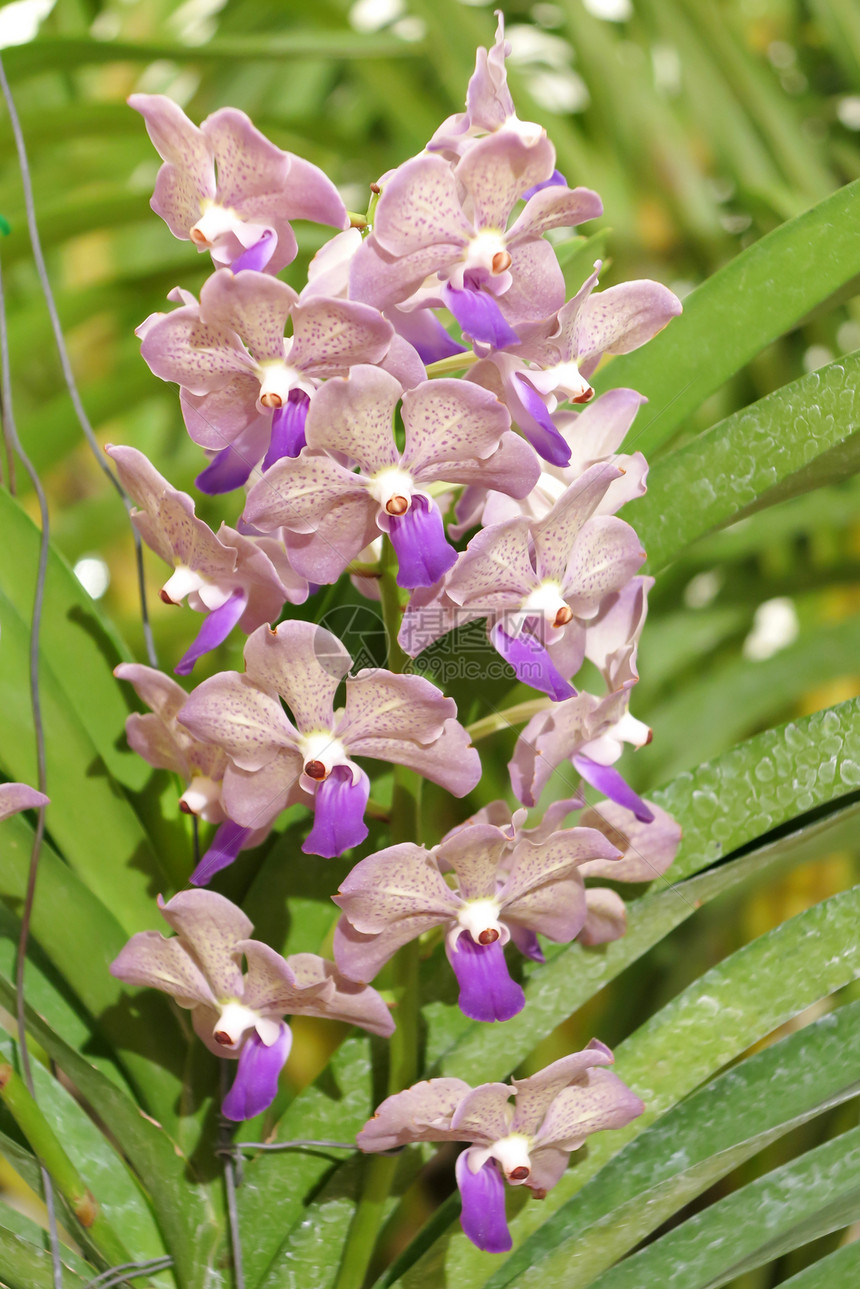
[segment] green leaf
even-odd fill
[[[192,1163],[158,1123],[141,1111],[127,1095],[50,1029],[40,1017],[26,1007],[27,1030],[61,1068],[87,1104],[94,1108],[113,1140],[122,1144],[122,1151],[143,1186],[151,1204],[164,1242],[175,1262],[178,1282],[184,1289],[203,1289],[207,1282],[211,1260],[222,1236],[222,1222],[213,1205],[210,1189],[195,1177]],[[0,974],[0,1003],[14,1015],[17,1008],[14,986]]]
[[[783,1283],[782,1289],[838,1289],[856,1284],[860,1278],[860,1241],[855,1240],[825,1257]]]
[[[163,59],[189,63],[253,61],[276,62],[311,59],[413,58],[422,53],[421,43],[403,41],[383,33],[369,35],[350,31],[305,31],[293,29],[285,33],[268,33],[263,37],[233,35],[227,40],[210,39],[204,44],[188,45],[173,41],[148,42],[104,41],[83,38],[47,36],[3,51],[3,59],[11,80],[51,70],[66,71],[71,68],[116,61],[149,63]]]
[[[126,654],[102,620],[95,605],[59,555],[51,551],[40,635],[40,690],[47,751],[48,829],[66,858],[129,933],[149,926],[154,915],[153,897],[160,889],[183,882],[190,858],[166,846],[156,850],[122,786],[140,788],[152,774],[150,768],[126,746],[124,732],[126,697],[110,670]],[[0,572],[0,612],[3,622],[3,666],[0,670],[0,694],[6,731],[0,758],[10,779],[37,783],[36,752],[29,688],[30,621],[38,555],[39,532],[12,498],[0,491],[0,539],[17,558],[4,560]]]
[[[347,1187],[344,1202],[329,1195],[341,1241],[337,1242],[320,1212],[315,1215],[311,1203],[323,1180],[331,1173],[339,1174],[350,1152],[310,1149],[276,1153],[262,1153],[247,1162],[238,1201],[247,1285],[278,1289],[284,1284],[284,1258],[292,1258],[295,1241],[302,1245],[301,1261],[336,1268],[352,1211],[352,1187]],[[355,1036],[344,1041],[321,1076],[296,1098],[280,1121],[273,1140],[317,1139],[350,1142],[374,1110],[371,1069],[371,1039]],[[320,1280],[305,1266],[305,1274],[297,1279],[296,1284],[320,1284]]]
[[[851,684],[857,671],[856,659],[860,649],[860,617],[855,615],[835,623],[819,623],[802,632],[797,639],[768,658],[756,660],[736,656],[702,669],[700,675],[677,688],[648,710],[648,721],[661,735],[643,767],[644,775],[636,779],[636,788],[647,790],[650,783],[679,774],[692,763],[717,756],[757,728],[766,726],[801,703],[811,684],[823,685],[845,677]]]
[[[763,733],[716,759],[684,773],[653,795],[653,799],[676,818],[682,829],[682,842],[674,864],[659,884],[666,888],[807,812],[852,793],[860,784],[860,766],[854,758],[860,741],[860,699]],[[554,1026],[564,1020],[622,970],[693,912],[695,901],[711,898],[729,878],[724,868],[706,877],[693,889],[658,889],[630,905],[627,935],[596,952],[575,943],[554,952],[548,945],[547,964],[524,966],[526,1008],[503,1026],[491,1027],[468,1021],[443,1001],[426,1004],[423,1010],[428,1027],[427,1064],[436,1073],[467,1078],[478,1068],[487,1080],[504,1078]],[[436,1000],[439,973],[433,969],[430,985]]]
[[[547,1285],[564,1267],[569,1283],[588,1284],[686,1204],[755,1153],[799,1125],[860,1092],[860,1003],[855,1002],[832,1012],[742,1062],[667,1113],[614,1157],[581,1191],[528,1239],[487,1284],[487,1289],[502,1289],[533,1266],[535,1281],[542,1267]]]
[[[594,1282],[595,1289],[636,1289],[647,1283],[668,1283],[677,1289],[716,1289],[737,1277],[819,1237],[850,1224],[860,1216],[860,1127],[807,1152],[803,1157],[773,1171],[693,1217]],[[550,1277],[541,1281],[545,1289],[570,1284],[569,1280]]]
[[[628,450],[634,446],[649,455],[673,437],[704,400],[771,342],[798,324],[805,316],[860,274],[860,243],[855,235],[856,213],[860,184],[858,179],[753,244],[684,299],[684,313],[642,349],[613,359],[594,381],[600,391],[621,386],[634,387],[649,398],[625,444]]]
[[[649,473],[648,492],[635,507],[635,526],[649,555],[648,571],[656,573],[699,537],[744,514],[849,476],[860,463],[860,354],[855,354],[805,376],[722,421],[690,443],[658,461]]]
[[[55,1284],[50,1251],[26,1241],[0,1225],[0,1263],[3,1279],[2,1283],[10,1289],[54,1289]],[[64,1289],[86,1289],[88,1282],[76,1269],[81,1265],[79,1260],[61,1245],[61,1259]]]

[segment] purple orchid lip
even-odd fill
[[[491,642],[502,657],[511,665],[520,681],[546,694],[558,703],[577,696],[577,691],[557,670],[544,645],[531,633],[524,631],[514,637],[508,634],[501,623],[496,623],[490,633]]]
[[[632,790],[617,770],[612,766],[604,766],[581,754],[577,754],[572,759],[573,765],[586,781],[611,800],[631,811],[639,822],[650,823],[654,821],[654,813],[643,799]]]
[[[276,409],[273,414],[270,445],[262,464],[263,471],[267,470],[279,460],[285,457],[296,458],[306,444],[305,427],[310,400],[307,394],[300,390],[291,390],[287,398],[286,405]]]
[[[222,1104],[222,1114],[233,1122],[249,1119],[261,1113],[271,1105],[277,1093],[279,1076],[289,1054],[293,1036],[288,1025],[282,1022],[279,1035],[271,1046],[266,1046],[255,1031],[245,1041],[240,1053],[237,1072],[231,1088]]]
[[[354,784],[350,766],[338,765],[318,785],[314,799],[314,826],[302,846],[302,851],[307,854],[316,854],[326,858],[336,858],[348,849],[360,845],[368,835],[368,829],[363,819],[370,791],[369,779],[362,773]]]
[[[484,1252],[497,1253],[508,1252],[512,1247],[512,1240],[507,1224],[505,1209],[505,1183],[495,1161],[490,1159],[474,1174],[469,1167],[468,1158],[469,1150],[459,1154],[455,1169],[457,1183],[461,1198],[461,1226],[468,1239]]]
[[[189,675],[198,659],[224,642],[234,627],[242,617],[248,603],[248,591],[238,587],[219,608],[208,613],[194,642],[174,669],[176,675]]]
[[[218,495],[231,492],[240,487],[248,480],[253,469],[253,462],[247,460],[230,445],[216,454],[210,463],[195,479],[195,486],[201,491],[209,495]]]
[[[525,996],[521,987],[512,980],[509,974],[502,946],[496,941],[484,945],[476,943],[467,930],[459,935],[453,949],[446,944],[447,954],[460,986],[458,1006],[469,1019],[488,1022],[509,1020],[525,1007]]]
[[[543,400],[519,371],[515,376],[517,396],[522,409],[517,416],[517,423],[536,451],[551,464],[562,467],[569,464],[571,457],[571,448],[555,426]]]
[[[231,268],[234,274],[244,271],[255,271],[260,272],[264,270],[273,256],[277,243],[277,239],[273,230],[267,229],[263,233],[259,240],[246,250],[232,263]]]
[[[457,552],[446,539],[441,515],[435,503],[417,493],[412,498],[411,505],[402,514],[389,516],[388,531],[399,562],[397,582],[399,586],[410,589],[433,586],[453,567],[457,559]]]
[[[218,829],[214,839],[189,878],[189,883],[194,886],[207,886],[216,873],[234,862],[253,829],[241,826],[228,819]]]
[[[538,192],[546,188],[553,186],[568,187],[566,178],[558,169],[554,169],[552,175],[547,179],[542,182],[536,184],[524,191],[521,195],[522,201],[527,201]]]
[[[519,337],[506,321],[495,299],[486,292],[468,284],[462,290],[446,284],[441,293],[445,303],[460,325],[464,333],[479,342],[488,344],[497,349],[519,343]]]

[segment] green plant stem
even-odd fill
[[[478,355],[471,351],[450,355],[427,366],[427,377],[435,377],[446,376],[469,368],[478,361]]]
[[[408,670],[410,660],[398,643],[397,638],[402,619],[402,611],[400,589],[396,584],[397,559],[389,537],[385,536],[383,540],[383,549],[379,567],[379,583],[380,597],[387,647],[387,670],[400,675]]]
[[[102,1214],[98,1203],[70,1160],[21,1077],[8,1062],[0,1062],[0,1097],[36,1155],[48,1172],[92,1243],[110,1267],[130,1262],[129,1253]]]
[[[540,698],[525,701],[482,718],[466,727],[468,735],[475,742],[494,733],[526,722],[536,715],[552,706],[552,700],[548,698]]]
[[[357,1205],[346,1241],[334,1289],[360,1289],[365,1280],[380,1230],[398,1163],[398,1157],[376,1155],[365,1159],[360,1199]],[[390,1040],[388,1093],[397,1092],[413,1083],[417,1076],[418,1036],[418,944],[412,941],[399,950],[392,965],[396,1028]],[[402,615],[400,593],[396,583],[397,561],[390,539],[385,536],[380,567],[380,591],[387,646],[388,669],[400,675],[406,670],[410,660],[396,641]],[[391,842],[418,841],[420,834],[420,804],[421,776],[401,766],[395,766],[390,827]]]

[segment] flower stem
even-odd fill
[[[344,1248],[334,1289],[360,1289],[366,1278],[386,1210],[398,1161],[397,1157],[374,1155],[365,1159],[360,1195]],[[417,1076],[418,1042],[418,945],[416,939],[399,950],[392,965],[396,1028],[389,1042],[388,1092],[397,1092],[413,1083]],[[380,593],[387,644],[388,670],[400,674],[407,670],[410,660],[397,641],[401,618],[400,591],[396,584],[397,558],[390,541],[386,535],[380,565]],[[402,766],[395,766],[390,831],[391,842],[418,841],[420,833],[420,776]]]
[[[0,1061],[0,1097],[39,1160],[46,1169],[86,1233],[86,1237],[104,1258],[108,1266],[129,1263],[130,1254],[103,1215],[98,1203],[66,1153],[20,1075],[6,1062]]]
[[[411,661],[399,644],[397,638],[402,619],[402,608],[399,588],[396,582],[397,558],[389,537],[385,535],[383,542],[383,549],[379,567],[379,586],[387,648],[387,668],[398,675],[407,672]]]
[[[428,377],[437,377],[446,376],[470,368],[478,361],[478,355],[472,351],[466,351],[462,353],[450,355],[428,365],[426,369]]]
[[[551,699],[543,697],[536,699],[528,700],[497,712],[474,722],[466,728],[471,740],[475,742],[501,730],[525,723],[533,716],[553,706]]]

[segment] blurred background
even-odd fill
[[[210,261],[174,239],[147,205],[159,162],[126,96],[135,91],[170,94],[196,123],[221,105],[242,107],[274,142],[321,165],[338,184],[350,209],[364,211],[371,180],[419,150],[442,119],[462,106],[476,46],[493,43],[493,6],[448,0],[107,0],[17,0],[0,8],[0,50],[21,118],[49,272],[82,398],[101,442],[130,443],[144,450],[177,487],[190,489],[202,457],[183,429],[175,390],[156,380],[141,359],[134,329],[178,283],[197,292]],[[512,52],[508,75],[519,117],[546,125],[568,182],[598,189],[607,212],[588,251],[605,259],[602,286],[647,275],[684,295],[757,239],[860,175],[860,7],[851,0],[549,0],[504,6]],[[848,479],[761,511],[693,544],[659,579],[642,645],[635,715],[654,727],[654,743],[626,768],[643,792],[765,728],[854,696],[860,675],[860,485]],[[55,350],[27,236],[21,182],[8,115],[0,109],[0,246],[11,334],[13,387],[19,431],[48,489],[54,540],[140,659],[144,657],[130,538],[125,513],[81,439]],[[857,847],[847,840],[781,879],[717,902],[678,930],[534,1054],[536,1067],[599,1033],[610,1044],[621,1038],[714,962],[779,921],[856,880]],[[851,284],[841,297],[765,350],[696,412],[681,431],[684,439],[803,374],[860,347],[860,310]],[[149,596],[160,656],[173,660],[185,648],[198,620]],[[802,1250],[735,1282],[739,1289],[762,1289],[782,1282],[820,1250]],[[720,1184],[719,1193],[791,1156],[800,1144],[791,1135]],[[282,275],[297,289],[326,229],[299,228],[301,255]],[[503,734],[482,745],[501,792],[512,738]],[[237,499],[201,499],[198,511],[213,525],[236,514]],[[226,645],[213,667],[240,666],[240,644]],[[836,1126],[824,1117],[798,1133],[827,1137]],[[466,685],[460,697],[465,719],[481,716]],[[157,560],[146,558],[151,591],[165,579]],[[28,484],[18,471],[18,493],[30,508]],[[307,605],[308,615],[326,612],[328,601]],[[416,1218],[428,1199],[416,1194]]]

